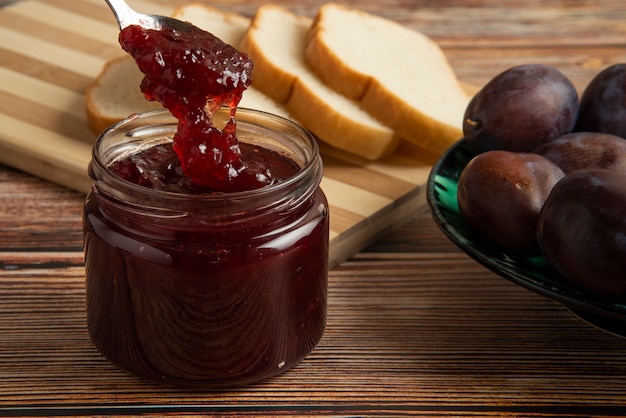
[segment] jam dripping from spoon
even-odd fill
[[[253,65],[250,57],[211,34],[189,23],[166,17],[136,13],[121,0],[107,0],[118,20],[120,27],[119,41],[123,49],[131,55],[144,75],[140,88],[147,99],[158,101],[178,119],[178,128],[173,140],[173,147],[181,163],[182,169],[192,182],[222,192],[233,192],[254,189],[273,183],[271,171],[262,165],[245,163],[241,158],[241,151],[236,134],[236,108],[246,88],[250,85]],[[223,127],[216,127],[212,116],[224,105],[230,107],[230,118]]]

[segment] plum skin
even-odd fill
[[[614,170],[602,169],[584,169],[567,175],[555,185],[540,213],[537,225],[538,239],[542,253],[548,263],[573,285],[585,291],[613,300],[624,302],[626,298],[626,176]]]
[[[464,138],[479,152],[496,149],[520,152],[529,152],[544,142],[557,138],[573,130],[578,116],[579,103],[577,90],[571,81],[558,70],[550,66],[539,64],[528,64],[512,67],[499,74],[489,81],[470,101],[464,114],[463,127]]]
[[[577,170],[591,168],[603,168],[616,170],[626,175],[626,139],[610,134],[597,132],[573,132],[539,146],[533,152],[543,155],[554,162],[567,174]]]
[[[597,74],[587,85],[581,96],[578,120],[573,131],[591,131],[607,133],[626,138],[626,62],[609,66]]]
[[[557,165],[540,155],[529,153],[518,153],[500,150],[493,150],[479,154],[472,159],[461,172],[458,183],[457,196],[460,214],[469,228],[483,241],[492,247],[511,256],[531,257],[541,255],[536,232],[537,217],[554,184],[565,175]]]

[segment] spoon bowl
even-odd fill
[[[104,0],[112,11],[118,23],[120,30],[131,25],[138,25],[146,29],[162,30],[169,28],[180,32],[189,31],[192,25],[186,22],[166,16],[140,13],[131,8],[124,0]]]

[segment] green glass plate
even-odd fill
[[[616,335],[626,336],[626,305],[614,303],[581,291],[571,286],[550,267],[542,257],[522,259],[512,259],[505,254],[481,244],[472,234],[460,216],[457,199],[458,178],[466,165],[475,155],[465,140],[460,140],[444,153],[434,166],[430,174],[427,186],[427,198],[434,220],[446,236],[463,251],[479,263],[501,276],[523,287],[560,302],[577,315],[596,326]]]

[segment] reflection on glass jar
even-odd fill
[[[326,320],[328,251],[328,212],[326,198],[319,187],[322,165],[315,141],[305,130],[281,118],[255,111],[240,109],[237,114],[238,135],[241,142],[258,146],[293,161],[299,168],[295,174],[276,184],[251,191],[215,194],[176,193],[143,187],[120,178],[108,169],[111,162],[149,147],[169,141],[176,129],[176,121],[165,111],[151,112],[131,117],[105,132],[96,142],[90,173],[94,183],[84,205],[84,223],[88,328],[93,341],[101,353],[113,363],[141,377],[168,384],[196,387],[220,387],[245,385],[280,373],[295,365],[313,349],[323,334]]]

